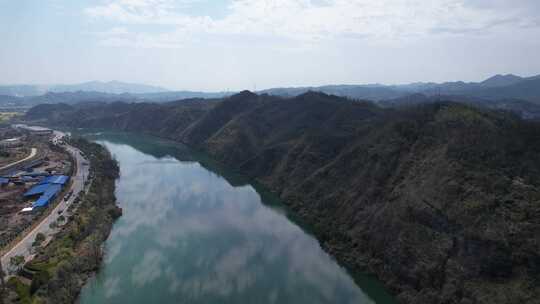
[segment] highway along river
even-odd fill
[[[114,303],[235,303],[241,304],[258,303],[395,303],[379,283],[372,278],[360,276],[353,277],[321,249],[317,240],[293,220],[280,202],[240,177],[233,175],[179,144],[150,137],[117,133],[98,133],[88,137],[106,146],[120,163],[121,176],[117,182],[117,197],[124,214],[116,223],[105,245],[106,254],[103,267],[94,279],[90,280],[82,291],[80,300],[81,304]]]

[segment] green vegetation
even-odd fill
[[[85,152],[89,157],[91,165],[90,179],[92,177],[92,184],[88,193],[81,198],[78,208],[69,221],[47,246],[39,250],[38,255],[22,269],[24,276],[31,277],[31,284],[28,286],[15,279],[11,285],[11,289],[16,292],[24,303],[73,303],[87,278],[100,267],[102,256],[101,246],[110,232],[113,222],[121,213],[115,202],[114,189],[119,170],[117,164],[111,157],[107,150],[101,146],[82,139],[75,139],[70,143]]]
[[[30,286],[27,285],[23,283],[22,282],[19,278],[15,277],[11,277],[8,282],[7,284],[9,289],[13,290],[16,294],[19,300],[17,301],[21,304],[30,304],[32,303],[32,299],[30,293]]]
[[[10,273],[17,273],[23,265],[25,261],[25,259],[23,256],[17,255],[19,256],[14,256],[10,258]]]
[[[351,270],[373,272],[394,292],[401,303],[476,303],[481,304],[530,303],[540,296],[540,123],[522,120],[513,114],[480,109],[454,102],[438,102],[394,109],[383,109],[371,104],[312,92],[288,99],[242,92],[212,106],[185,103],[134,105],[96,105],[93,109],[72,107],[59,111],[51,109],[44,118],[37,109],[29,112],[32,116],[49,119],[50,123],[74,127],[96,127],[147,133],[180,141],[207,153],[217,160],[253,178],[279,195],[299,216],[313,227],[323,247]]]
[[[41,233],[38,233],[36,236],[36,237],[32,245],[34,247],[40,246],[43,241],[45,241],[45,235]]]
[[[21,113],[13,112],[0,112],[0,124],[5,123],[7,123],[12,119],[16,117],[21,115]]]

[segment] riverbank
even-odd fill
[[[123,303],[141,304],[150,303],[175,303],[180,299],[192,304],[215,303],[367,303],[392,304],[381,294],[386,294],[383,289],[368,283],[360,285],[322,249],[314,236],[290,218],[288,209],[272,197],[255,189],[250,180],[239,177],[228,170],[218,170],[201,159],[199,154],[183,145],[153,137],[147,137],[136,134],[126,134],[124,139],[117,135],[102,134],[91,138],[107,147],[119,162],[122,174],[116,185],[116,194],[124,211],[123,215],[116,223],[106,243],[106,257],[103,268],[82,290],[80,304]]]
[[[70,144],[84,152],[90,160],[90,171],[88,180],[93,180],[88,193],[78,198],[70,208],[75,209],[75,205],[79,205],[74,214],[68,218],[66,223],[47,246],[39,249],[34,259],[23,267],[20,272],[20,277],[13,277],[8,283],[8,287],[11,292],[7,303],[32,303],[37,300],[41,303],[74,303],[87,279],[99,269],[103,255],[102,245],[111,231],[114,220],[121,215],[121,209],[116,206],[115,189],[115,181],[119,175],[119,167],[105,148],[97,144],[89,142],[83,139],[72,139]]]

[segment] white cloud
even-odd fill
[[[114,45],[124,45],[128,44],[144,47],[180,47],[208,35],[217,36],[247,36],[261,38],[282,38],[304,43],[316,43],[321,40],[339,38],[359,38],[386,41],[400,40],[428,35],[479,33],[488,33],[502,28],[515,29],[538,24],[538,20],[529,12],[531,7],[517,3],[511,6],[498,4],[491,6],[481,1],[447,0],[426,1],[422,0],[292,0],[241,0],[231,1],[228,8],[229,14],[223,18],[214,18],[210,16],[191,16],[183,13],[183,9],[193,4],[196,0],[179,1],[165,0],[114,0],[106,4],[85,9],[86,14],[94,18],[101,18],[127,25],[169,25],[174,29],[157,34],[143,31],[134,32],[128,37],[119,38],[113,33],[103,42]]]

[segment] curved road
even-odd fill
[[[34,157],[37,153],[37,149],[35,148],[31,148],[31,152],[30,155],[25,158],[14,162],[10,164],[6,165],[2,167],[0,167],[0,170],[3,170],[16,165],[20,163],[24,162]]]
[[[1,261],[4,271],[7,271],[9,266],[10,258],[18,255],[23,256],[28,261],[31,256],[31,251],[32,245],[38,233],[42,233],[47,237],[52,236],[57,230],[50,228],[50,224],[56,221],[58,217],[64,214],[67,209],[73,202],[79,193],[84,190],[84,185],[85,179],[88,175],[89,168],[85,159],[81,156],[81,151],[76,148],[65,144],[65,148],[75,159],[77,172],[71,177],[72,183],[71,188],[66,192],[73,191],[73,195],[66,201],[62,198],[61,202],[57,205],[47,217],[43,218],[39,224],[31,231],[17,244],[9,251],[1,257]],[[56,142],[64,136],[62,132],[55,131],[53,141]]]

